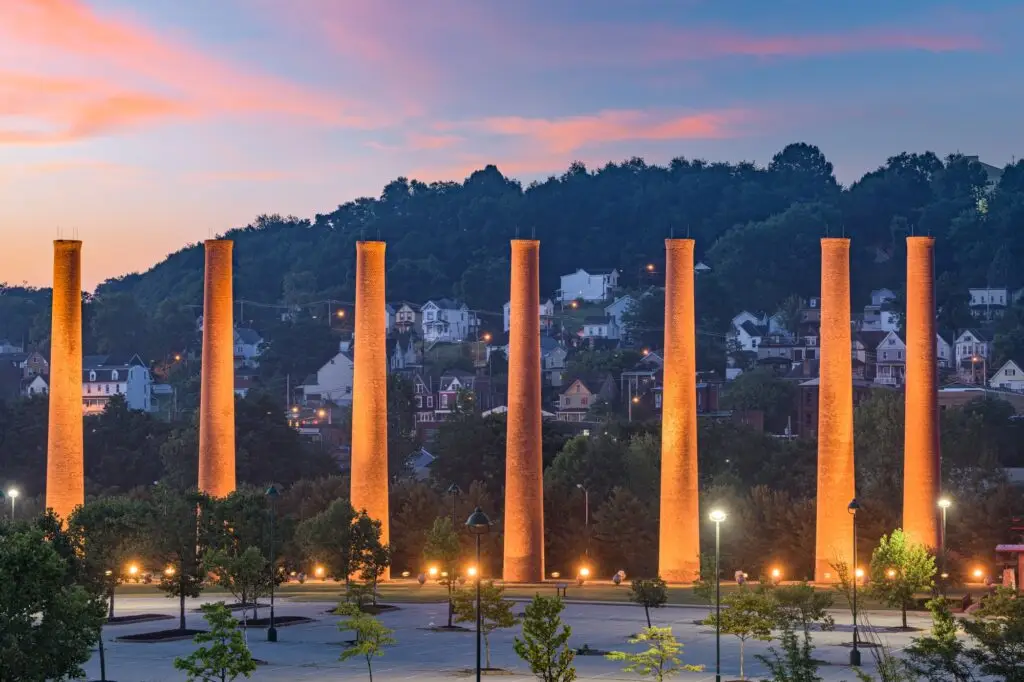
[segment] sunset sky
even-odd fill
[[[819,144],[846,184],[903,150],[968,153],[1000,167],[1023,150],[1020,32],[1024,29],[1024,8],[1018,0],[845,2],[814,0],[175,0],[0,0],[0,282],[50,285],[51,239],[76,233],[84,243],[84,284],[90,289],[105,278],[147,268],[183,245],[246,224],[263,212],[311,217],[357,196],[377,196],[385,183],[400,175],[427,180],[457,180],[488,163],[525,182],[563,172],[574,158],[592,166],[637,155],[658,164],[677,156],[765,163],[789,141]]]

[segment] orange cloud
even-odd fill
[[[524,138],[533,142],[553,154],[564,154],[590,145],[631,140],[719,139],[740,135],[737,125],[752,116],[744,110],[728,110],[678,115],[630,110],[606,110],[596,114],[553,119],[514,117],[493,117],[466,124],[470,128],[494,134]],[[460,124],[440,124],[444,128]]]
[[[342,99],[274,77],[249,72],[184,43],[165,38],[137,23],[96,13],[78,0],[22,0],[0,3],[0,43],[9,54],[12,49],[45,54],[43,73],[0,73],[0,115],[16,116],[34,123],[21,130],[0,131],[0,142],[57,142],[103,134],[167,118],[252,113],[299,117],[328,125],[369,126],[374,119]],[[56,69],[64,73],[104,73],[104,78],[60,77],[49,75]]]

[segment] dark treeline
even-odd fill
[[[499,311],[508,291],[508,240],[518,234],[542,239],[541,286],[546,293],[558,288],[558,277],[579,267],[619,267],[627,285],[642,283],[642,264],[661,262],[664,237],[689,235],[697,239],[697,257],[714,267],[703,279],[698,311],[703,329],[722,331],[734,312],[741,309],[773,311],[790,295],[809,296],[818,294],[818,238],[826,234],[852,236],[853,300],[864,301],[871,289],[885,286],[899,292],[905,280],[905,235],[930,233],[938,239],[936,270],[940,330],[962,329],[972,324],[967,303],[967,286],[1024,287],[1024,271],[1013,267],[1024,255],[1024,160],[1006,167],[997,185],[990,187],[986,167],[960,154],[942,160],[932,153],[896,155],[846,189],[837,184],[832,166],[816,147],[802,143],[786,146],[766,167],[675,158],[666,168],[636,158],[593,171],[576,162],[562,175],[524,188],[491,165],[461,182],[424,183],[402,177],[386,185],[379,198],[360,198],[309,220],[272,215],[225,235],[235,241],[235,297],[261,302],[298,305],[323,300],[351,301],[354,283],[354,243],[361,238],[388,241],[388,296],[395,300],[455,295],[480,310]],[[86,321],[88,351],[131,350],[155,361],[193,341],[195,314],[202,300],[202,245],[189,245],[147,272],[109,280],[88,298]],[[47,292],[10,287],[0,294],[0,336],[44,344],[49,328]],[[1019,314],[1014,313],[1003,323],[1001,357],[1024,350]],[[266,326],[279,322],[279,310],[247,306],[238,319]]]

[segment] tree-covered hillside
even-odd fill
[[[819,293],[818,238],[827,234],[851,236],[854,308],[864,303],[871,288],[902,289],[905,278],[905,236],[912,233],[937,236],[937,284],[941,329],[958,329],[971,324],[966,306],[967,286],[1024,286],[1024,269],[1014,267],[1024,253],[1024,160],[1006,168],[998,185],[990,186],[985,166],[964,156],[949,156],[944,162],[933,153],[899,154],[846,189],[837,185],[832,166],[816,147],[801,143],[787,146],[766,167],[675,158],[667,167],[652,166],[637,158],[593,171],[576,162],[562,175],[524,188],[491,165],[462,182],[424,183],[402,177],[386,185],[379,198],[360,198],[310,220],[261,215],[252,225],[226,233],[235,241],[236,298],[266,303],[300,303],[329,299],[349,301],[353,298],[354,243],[362,238],[388,241],[388,298],[394,300],[456,295],[480,310],[499,311],[508,294],[508,241],[517,235],[541,239],[541,291],[554,292],[560,275],[579,268],[620,268],[626,286],[658,280],[665,237],[690,235],[697,240],[697,257],[713,267],[698,293],[702,328],[719,331],[737,309],[774,311],[788,295],[809,296]],[[120,316],[177,317],[176,328],[202,301],[202,245],[190,245],[148,271],[104,282],[97,290],[94,304],[113,299]],[[0,334],[24,339],[47,325],[27,316],[29,306],[19,304],[19,317],[5,314],[16,298],[9,297],[0,313]],[[173,337],[166,325],[155,319],[153,335]],[[652,278],[641,269],[647,262],[659,266]]]

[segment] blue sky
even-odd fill
[[[84,241],[85,284],[148,267],[180,246],[247,223],[262,212],[311,216],[358,196],[373,195],[399,174],[424,180],[460,179],[487,162],[526,182],[560,172],[576,159],[595,165],[639,155],[658,164],[677,156],[765,163],[789,141],[819,144],[846,184],[901,150],[974,153],[1000,166],[1022,151],[1019,35],[1024,27],[1024,7],[1018,2],[876,2],[656,0],[525,0],[515,3],[466,0],[176,0],[5,0],[0,6],[0,233],[8,248],[0,250],[0,281],[49,284],[49,240],[75,230]]]

